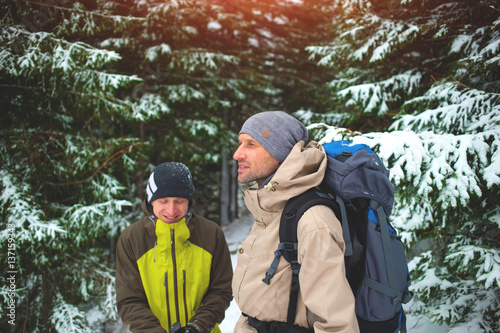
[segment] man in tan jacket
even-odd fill
[[[294,327],[272,330],[270,322],[286,322],[292,273],[290,265],[285,259],[281,260],[269,285],[263,282],[279,243],[279,226],[282,210],[289,199],[319,185],[323,179],[327,164],[326,154],[320,144],[312,142],[305,146],[308,134],[304,125],[293,117],[281,111],[259,113],[249,118],[244,124],[239,135],[239,147],[232,157],[238,161],[238,181],[242,183],[255,182],[253,186],[243,190],[245,202],[255,221],[251,231],[239,250],[232,286],[234,298],[243,314],[239,319],[234,330],[238,333],[253,332],[265,333],[280,332],[359,332],[354,306],[354,297],[345,275],[344,256],[345,246],[340,223],[331,209],[325,206],[315,206],[306,211],[298,225],[298,261],[301,266],[299,277],[300,286]]]

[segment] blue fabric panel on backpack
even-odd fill
[[[333,141],[329,143],[323,145],[323,147],[328,154],[334,158],[338,155],[342,154],[343,151],[349,151],[352,155],[359,150],[363,149],[367,150],[371,154],[376,154],[365,144],[355,144],[349,141],[345,140],[340,140],[338,141]]]
[[[368,220],[376,224],[379,224],[377,216],[373,208],[371,207],[369,207],[368,216]],[[389,225],[389,230],[392,234],[396,235],[396,233],[394,229]]]
[[[368,219],[372,222],[378,224],[378,220],[376,215],[372,207],[369,207],[368,215]]]

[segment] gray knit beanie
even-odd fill
[[[284,161],[291,151],[294,145],[301,140],[307,141],[308,137],[308,132],[306,127],[298,120],[292,116],[282,111],[266,111],[254,115],[246,120],[238,134],[245,133],[251,136],[271,154],[275,158],[280,162]]]
[[[150,176],[146,190],[146,205],[149,211],[152,212],[152,208],[151,203],[157,199],[168,197],[179,197],[188,199],[191,205],[194,194],[195,188],[192,180],[192,176],[188,168],[183,163],[175,162],[167,162],[159,165],[155,168]]]

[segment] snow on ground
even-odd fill
[[[223,228],[227,243],[231,253],[231,257],[233,268],[233,272],[236,265],[237,251],[243,241],[249,233],[253,223],[253,218],[251,215],[247,215],[235,221],[234,221],[227,227]],[[229,307],[226,311],[224,320],[220,325],[221,333],[232,333],[237,320],[241,314],[241,312],[233,299],[231,302]]]

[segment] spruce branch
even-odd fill
[[[46,182],[46,184],[54,186],[60,186],[75,185],[83,183],[88,181],[92,179],[98,174],[99,174],[101,170],[109,164],[114,162],[122,157],[128,151],[134,146],[141,145],[141,143],[132,143],[126,147],[121,149],[113,154],[104,161],[90,176],[84,179],[71,182],[60,183]]]
[[[469,89],[473,89],[472,88],[464,84],[458,80],[451,74],[450,76],[454,82],[458,84],[459,85],[460,85]]]
[[[109,278],[101,277],[92,275],[85,273],[88,269],[89,270],[96,272],[96,270],[94,270],[94,267],[89,265],[82,261],[68,254],[64,253],[64,256],[72,260],[76,263],[81,266],[82,270],[80,270],[80,276],[105,282],[109,280]]]
[[[58,6],[50,3],[43,3],[35,1],[27,0],[22,0],[20,1],[35,5],[49,7],[56,9],[59,9],[65,11],[73,12],[77,13],[93,15],[98,17],[111,18],[118,17],[133,21],[144,21],[148,20],[146,18],[134,17],[127,16],[113,15],[108,15],[100,13],[90,11],[86,11],[78,9]]]
[[[474,89],[470,87],[461,82],[455,78],[453,74],[450,74],[451,80],[450,80],[447,78],[442,78],[438,80],[434,75],[430,74],[430,76],[436,84],[437,83],[441,83],[441,81],[445,82],[449,82],[451,81],[459,85],[471,90]]]

